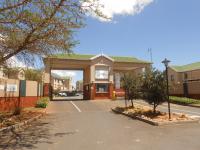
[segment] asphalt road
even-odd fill
[[[27,149],[50,150],[162,150],[200,150],[200,144],[199,139],[200,137],[200,123],[192,123],[181,125],[171,125],[155,127],[140,121],[131,119],[124,116],[115,114],[110,112],[110,108],[119,105],[124,105],[124,101],[52,101],[48,109],[48,115],[45,117],[33,123],[32,125],[18,131],[13,131],[9,133],[0,134],[0,149]],[[196,108],[192,108],[173,105],[172,108],[177,111],[188,111],[193,115],[199,115],[200,110]],[[166,109],[164,104],[160,109]],[[142,101],[137,103],[143,103]]]

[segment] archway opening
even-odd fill
[[[83,100],[83,70],[51,70],[51,77],[50,77],[52,93],[52,100],[57,101],[79,100]]]

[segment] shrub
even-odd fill
[[[48,104],[49,100],[49,98],[48,97],[45,97],[41,98],[37,101],[36,106],[38,108],[46,108]]]
[[[163,73],[157,70],[153,69],[151,69],[151,70],[145,73],[143,77],[142,84],[143,99],[151,105],[153,105],[154,114],[155,112],[156,114],[156,110],[157,106],[161,104],[167,100],[166,86],[166,82],[165,77]]]
[[[193,98],[180,97],[170,96],[171,103],[172,102],[174,102],[175,103],[188,105],[189,104],[200,104],[200,100],[192,99]]]
[[[130,100],[132,105],[132,107],[134,107],[133,102],[134,99],[136,99],[140,98],[140,78],[138,77],[136,77],[132,74],[127,73],[129,74],[124,74],[124,75],[121,80],[122,82],[122,86],[125,91],[125,102],[126,104],[126,99]]]

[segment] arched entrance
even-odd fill
[[[44,96],[52,96],[51,81],[51,70],[83,70],[83,99],[87,100],[100,99],[112,99],[113,91],[121,91],[120,80],[120,76],[118,75],[128,72],[135,74],[140,74],[151,66],[151,63],[137,59],[133,57],[124,57],[108,56],[104,54],[94,55],[86,55],[70,54],[72,55],[64,54],[59,54],[61,55],[56,55],[48,58],[44,58],[45,69],[44,78]]]

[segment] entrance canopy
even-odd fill
[[[84,93],[85,99],[95,99],[95,97],[99,97],[109,98],[112,94],[113,89],[115,89],[117,83],[119,84],[120,80],[119,74],[129,72],[131,72],[135,74],[138,74],[149,68],[151,65],[151,63],[146,61],[140,60],[136,58],[132,57],[124,57],[112,56],[108,56],[104,54],[94,55],[67,54],[60,54],[45,58],[44,57],[45,71],[45,84],[46,86],[50,86],[50,74],[51,70],[83,70],[83,77]],[[49,90],[47,93],[45,94],[49,94]],[[120,86],[118,85],[117,87],[120,88]],[[47,90],[49,89],[47,87],[46,90]],[[118,81],[115,80],[117,79]]]

